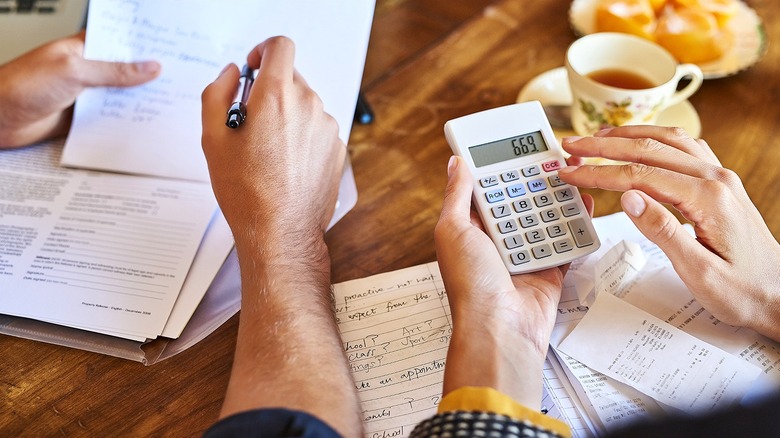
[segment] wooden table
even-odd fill
[[[359,192],[358,205],[327,234],[333,262],[334,283],[435,260],[432,232],[439,213],[450,151],[442,134],[443,122],[453,117],[514,102],[523,85],[538,74],[562,64],[566,47],[575,39],[566,19],[570,0],[472,0],[465,2],[438,0],[378,0],[363,87],[377,117],[372,125],[354,127],[349,145]],[[216,420],[228,379],[239,318],[235,316],[204,341],[173,358],[150,367],[97,354],[4,336],[0,337],[0,436],[197,436]],[[725,166],[737,171],[776,238],[780,236],[780,85],[777,68],[780,63],[780,13],[773,0],[748,1],[763,19],[770,44],[768,53],[759,64],[732,77],[708,81],[690,100],[700,115],[703,133]],[[597,199],[597,216],[619,211],[618,194],[591,191]]]

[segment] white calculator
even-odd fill
[[[536,271],[564,264],[599,249],[600,242],[576,187],[566,184],[558,178],[557,170],[566,165],[565,158],[539,102],[532,101],[491,109],[450,120],[444,125],[445,136],[453,152],[465,159],[474,178],[474,202],[489,235],[498,249],[510,273],[516,274]]]

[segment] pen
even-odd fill
[[[355,119],[358,123],[363,124],[370,124],[374,119],[374,114],[365,97],[361,90],[358,95],[355,114]]]
[[[227,113],[227,126],[234,129],[239,127],[246,117],[246,103],[248,99],[250,91],[254,81],[253,70],[251,69],[245,64],[242,69],[236,96],[233,103]]]

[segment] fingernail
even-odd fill
[[[154,73],[158,72],[161,68],[161,66],[158,62],[154,61],[145,61],[143,62],[138,62],[134,65],[138,71],[142,73]]]
[[[455,155],[451,156],[449,160],[447,169],[448,173],[448,177],[451,177],[457,167],[457,163],[458,161]]]
[[[569,137],[564,137],[562,140],[563,142],[568,144],[573,143],[583,138],[584,137],[576,136],[571,136]]]
[[[626,213],[633,217],[640,217],[645,211],[647,206],[646,202],[642,196],[635,192],[630,191],[623,194],[621,198],[621,204],[623,208]]]
[[[573,166],[569,165],[571,166],[567,166],[560,169],[558,171],[559,174],[566,174],[571,173],[579,168],[579,166]]]
[[[222,75],[231,67],[232,63],[229,63],[223,68],[219,74],[220,77]]]
[[[600,130],[593,135],[595,136],[604,136],[611,132],[614,128],[610,128],[612,127],[608,128],[605,128]]]

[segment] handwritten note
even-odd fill
[[[373,1],[347,0],[336,2],[305,0],[277,2],[269,0],[234,0],[227,8],[223,3],[206,0],[161,0],[150,2],[135,0],[105,0],[90,3],[85,56],[92,59],[123,61],[155,59],[162,63],[161,77],[151,83],[127,89],[98,88],[86,90],[77,100],[73,125],[62,159],[64,165],[192,180],[208,181],[207,167],[200,147],[201,124],[200,95],[205,86],[216,78],[222,68],[230,62],[242,65],[249,51],[257,44],[272,35],[286,35],[296,42],[296,68],[319,95],[328,111],[340,125],[339,135],[346,144],[348,139],[361,78],[374,6]]]
[[[443,374],[446,363],[446,355],[452,331],[451,317],[447,297],[437,263],[431,263],[333,285],[336,313],[344,348],[351,366],[356,388],[360,396],[366,437],[407,437],[419,421],[434,415],[441,397]],[[547,391],[541,405],[548,415],[573,422],[582,428],[577,412],[566,404],[566,412],[559,407]],[[564,391],[557,391],[558,401],[566,402],[569,398]],[[555,381],[555,377],[546,372],[546,382]]]

